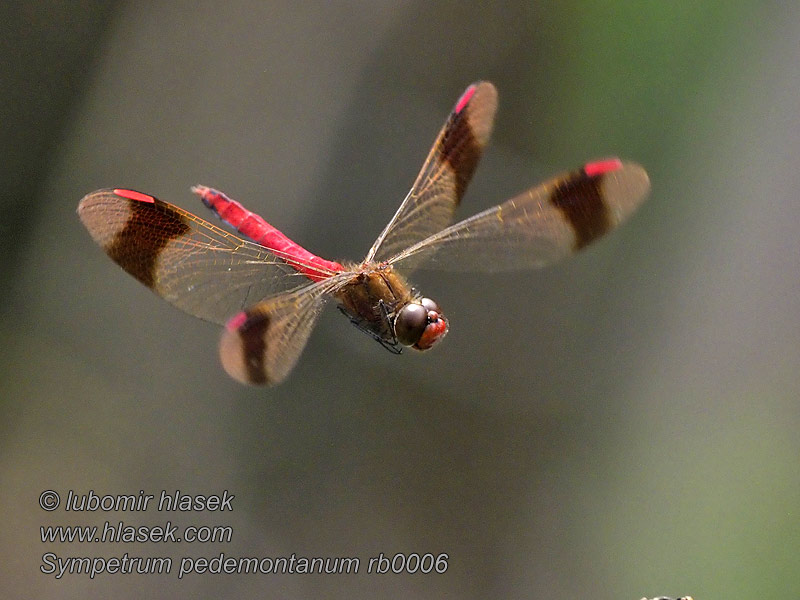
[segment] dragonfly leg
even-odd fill
[[[377,335],[374,335],[374,339],[382,346],[391,353],[398,355],[403,353],[403,347],[397,342],[393,343],[386,340]]]
[[[385,302],[380,298],[379,305],[381,315],[384,320],[391,335],[391,340],[387,340],[382,337],[376,337],[382,346],[391,352],[397,354],[402,354],[402,346],[398,341],[394,328],[393,321],[391,317],[390,312]]]
[[[368,326],[367,322],[354,316],[341,306],[338,306],[339,311],[346,316],[349,320],[356,328],[370,336],[386,349],[394,354],[402,354],[403,348],[399,343],[394,333],[393,328],[389,328],[392,338],[388,339]],[[382,300],[379,302],[381,313],[386,319],[388,324],[392,324],[389,318],[389,314]]]

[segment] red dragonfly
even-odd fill
[[[489,138],[497,106],[497,91],[490,82],[478,82],[466,88],[434,143],[413,186],[395,214],[360,264],[326,261],[298,245],[260,217],[218,191],[201,185],[191,188],[211,210],[248,240],[150,195],[127,189],[102,189],[87,195],[79,203],[78,215],[94,239],[116,263],[157,294],[187,313],[225,326],[219,347],[222,366],[236,381],[252,384],[278,384],[291,372],[326,301],[333,298],[352,323],[398,355],[405,346],[424,351],[438,344],[450,327],[438,303],[418,293],[399,272],[421,267],[462,271],[493,272],[544,266],[571,254],[608,232],[631,214],[649,192],[649,179],[642,166],[613,159],[593,162],[534,187],[502,203],[455,224],[450,224]]]

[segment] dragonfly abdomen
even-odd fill
[[[297,271],[313,281],[322,281],[333,273],[340,272],[345,269],[340,263],[326,260],[312,253],[293,241],[257,214],[246,209],[239,203],[217,190],[200,185],[192,187],[192,191],[198,195],[206,206],[214,212],[225,222],[242,234],[267,248],[284,260]]]

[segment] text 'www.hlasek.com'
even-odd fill
[[[62,511],[66,513],[125,513],[125,519],[118,515],[99,524],[40,525],[41,542],[48,545],[73,544],[136,544],[137,551],[109,554],[83,552],[69,555],[52,550],[45,551],[41,558],[40,572],[57,579],[71,576],[96,577],[102,575],[173,575],[181,579],[189,575],[220,574],[444,574],[448,568],[449,554],[432,552],[388,553],[380,552],[373,556],[306,556],[293,553],[283,556],[233,556],[223,551],[206,552],[202,555],[187,553],[182,556],[154,555],[138,551],[142,544],[230,544],[233,538],[233,527],[223,522],[217,524],[177,523],[192,515],[219,515],[221,519],[232,512],[235,496],[226,490],[219,494],[186,494],[178,490],[147,494],[142,490],[135,494],[98,494],[91,490],[86,494],[69,490],[64,499],[57,491],[47,490],[39,495],[39,505],[46,512]],[[145,511],[163,513],[164,519],[155,525],[140,523]],[[138,518],[131,522],[129,513]]]

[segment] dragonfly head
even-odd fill
[[[418,350],[425,350],[429,349],[445,336],[448,330],[448,321],[441,313],[439,306],[432,300],[428,298],[420,298],[419,300],[408,303],[399,310],[394,321],[394,328],[397,339],[401,344],[412,347]]]

